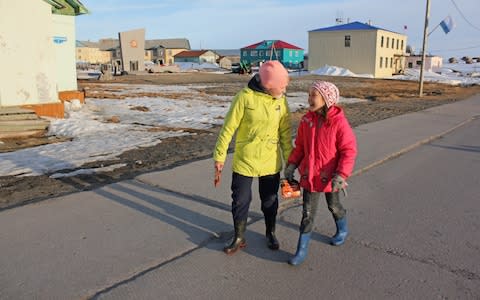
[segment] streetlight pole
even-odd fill
[[[426,54],[427,42],[428,34],[427,36],[428,28],[429,17],[430,5],[430,0],[427,0],[426,8],[425,21],[424,29],[423,44],[422,56],[421,65],[420,77],[419,90],[419,97],[423,97],[423,87],[424,73],[424,69]]]

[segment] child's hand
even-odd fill
[[[294,172],[296,168],[296,165],[292,164],[288,164],[285,169],[284,172],[284,177],[290,182],[294,180]]]
[[[223,162],[215,161],[214,167],[216,171],[222,172],[221,171],[223,170],[224,164]]]
[[[341,190],[343,191],[345,196],[346,196],[346,190],[347,184],[344,178],[337,174],[337,175],[334,176],[332,180],[332,192],[337,192]]]

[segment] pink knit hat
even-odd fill
[[[312,84],[311,88],[313,88],[317,90],[322,96],[326,104],[327,108],[329,108],[333,105],[339,102],[339,91],[337,87],[332,83],[324,81],[316,81]]]
[[[285,89],[288,84],[289,80],[289,76],[287,71],[282,64],[278,61],[268,61],[263,63],[259,69],[259,74],[262,86],[267,89],[278,90],[278,89],[282,90]]]

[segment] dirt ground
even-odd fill
[[[127,151],[121,155],[116,163],[125,163],[126,166],[110,172],[91,175],[80,175],[72,177],[53,179],[47,175],[28,177],[18,177],[8,176],[0,177],[0,210],[38,201],[74,192],[93,189],[122,180],[131,179],[142,173],[171,168],[192,161],[211,157],[212,150],[219,130],[218,126],[208,130],[194,131],[194,135],[170,138],[155,146]],[[293,76],[287,92],[302,92],[306,92],[313,80],[320,79],[334,82],[339,88],[342,96],[347,97],[368,99],[372,101],[342,105],[352,127],[407,113],[422,110],[430,107],[464,99],[480,92],[480,86],[463,87],[432,83],[424,83],[424,97],[418,98],[418,82],[310,75],[299,77]],[[119,76],[108,82],[127,84],[148,84],[163,85],[184,84],[198,85],[200,91],[209,94],[232,96],[248,82],[249,76],[233,74],[181,73],[179,74],[156,74]],[[40,144],[63,141],[69,137],[50,137],[49,139],[17,140],[9,140],[0,145],[0,152],[11,151]],[[104,82],[92,81],[83,81],[79,83],[79,89],[85,89],[86,97],[108,98],[113,96],[107,90],[99,93]],[[295,130],[299,120],[304,112],[292,113],[293,129]],[[94,168],[108,162],[98,161],[82,166],[82,168]],[[206,84],[217,86],[215,87],[201,87]]]

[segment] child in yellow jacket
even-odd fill
[[[235,150],[233,157],[232,176],[232,211],[235,235],[230,244],[224,248],[224,253],[231,254],[247,245],[244,236],[250,203],[252,198],[251,185],[254,177],[258,177],[261,202],[261,208],[265,218],[267,246],[273,250],[279,249],[279,243],[275,235],[275,228],[278,205],[278,193],[282,160],[286,162],[292,149],[290,115],[285,93],[289,80],[288,72],[279,61],[269,61],[261,65],[258,73],[249,81],[248,86],[244,88],[235,96],[218,137],[213,155],[215,163],[215,171],[218,173],[222,171],[227,154],[228,147],[236,131]]]

